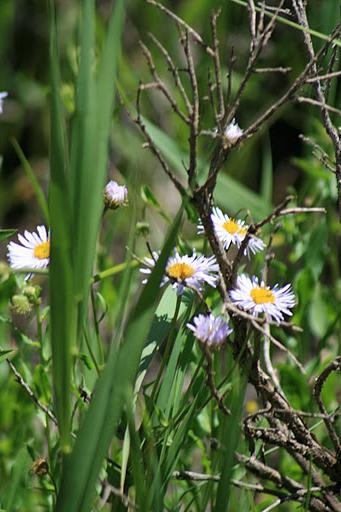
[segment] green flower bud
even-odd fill
[[[26,295],[14,295],[11,300],[11,310],[15,313],[19,315],[25,315],[29,314],[32,310],[32,305]]]

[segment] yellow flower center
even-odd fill
[[[275,302],[275,298],[274,294],[271,290],[260,287],[256,287],[251,290],[250,294],[254,302],[257,304],[273,303]]]
[[[193,267],[186,263],[180,262],[172,264],[167,268],[167,273],[169,277],[182,281],[188,278],[192,277],[195,272],[195,270]]]
[[[234,220],[230,219],[223,224],[223,228],[230,234],[236,234],[245,235],[247,230],[236,223]]]
[[[34,249],[34,257],[38,259],[44,259],[49,258],[50,254],[50,240],[43,242],[42,243],[37,245]]]

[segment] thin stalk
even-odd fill
[[[83,333],[86,344],[87,347],[92,361],[94,365],[97,372],[98,376],[100,375],[100,369],[97,362],[96,358],[94,354],[88,337],[85,329],[83,329]]]
[[[140,263],[136,260],[129,260],[131,261],[121,263],[103,271],[98,273],[97,274],[93,276],[92,281],[95,282],[101,281],[106,278],[113,276],[120,273],[126,269],[128,267],[132,268],[136,268],[139,264]]]
[[[100,335],[99,329],[99,325],[97,315],[95,300],[94,291],[92,286],[91,289],[91,300],[94,323],[95,330],[97,343],[98,345],[99,359],[99,363],[101,367],[104,363],[104,355],[103,346]]]

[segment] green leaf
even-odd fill
[[[308,312],[309,324],[312,331],[315,336],[319,338],[324,336],[329,325],[328,310],[327,304],[325,299],[322,295],[320,285],[316,284]]]
[[[12,138],[12,143],[19,159],[25,172],[33,187],[37,198],[38,203],[40,207],[46,223],[49,225],[49,214],[48,205],[46,200],[45,195],[38,181],[30,164],[26,158],[21,148],[16,139]]]
[[[241,432],[240,423],[242,413],[247,381],[245,376],[235,373],[233,381],[232,395],[230,408],[231,415],[223,417],[221,424],[220,435],[220,441],[222,448],[220,455],[220,471],[221,477],[218,486],[215,504],[213,508],[213,512],[226,512],[228,508],[231,484],[230,481],[232,477],[233,467],[235,459],[235,452],[237,449]]]
[[[54,2],[50,0],[49,7],[50,29],[50,69],[51,91],[51,123],[50,173],[49,198],[51,229],[51,256],[49,278],[51,340],[52,349],[53,378],[56,412],[61,439],[61,444],[66,453],[69,449],[69,437],[71,408],[70,401],[71,366],[71,354],[72,346],[75,342],[75,311],[73,270],[71,251],[72,234],[70,199],[66,165],[67,159],[64,142],[64,125],[60,94],[60,84],[56,16],[54,8]]]
[[[0,363],[7,359],[11,359],[16,353],[18,351],[13,349],[10,349],[6,350],[0,350]]]
[[[15,229],[0,229],[0,242],[7,239],[11,237],[17,233],[17,230]]]

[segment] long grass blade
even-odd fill
[[[132,390],[144,343],[152,321],[156,305],[156,299],[159,294],[159,288],[166,264],[170,253],[173,248],[181,220],[181,211],[177,216],[160,256],[135,308],[128,319],[126,331],[123,336],[123,342],[120,348],[117,340],[113,345],[105,368],[99,380],[90,406],[81,428],[72,454],[66,465],[63,473],[61,487],[57,503],[57,511],[62,512],[69,510],[76,512],[86,512],[90,509],[96,480],[120,416],[128,389]]]
[[[37,199],[38,203],[40,207],[46,223],[49,225],[49,213],[47,201],[45,197],[44,193],[36,177],[30,164],[26,158],[19,144],[15,138],[13,138],[12,141],[13,146],[22,165],[25,173],[30,181],[34,189]]]
[[[49,278],[51,340],[52,348],[53,376],[56,411],[61,438],[61,444],[66,453],[69,448],[70,413],[71,349],[74,339],[74,299],[73,274],[71,256],[71,211],[67,176],[63,127],[63,119],[60,96],[60,85],[56,17],[53,1],[49,2],[50,12],[50,68],[51,90],[51,136],[50,163],[51,175],[49,193],[49,197],[51,228],[51,258]]]

